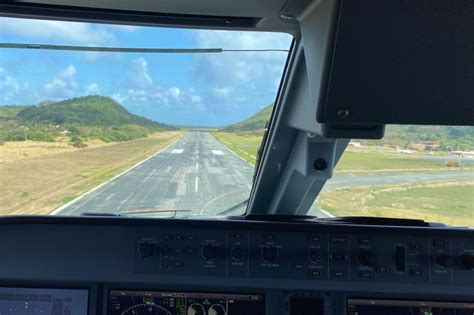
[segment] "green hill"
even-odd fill
[[[29,123],[41,123],[61,125],[70,124],[75,124],[91,126],[108,126],[131,125],[137,125],[154,127],[165,126],[150,120],[130,113],[119,104],[109,97],[97,96],[87,96],[56,102],[42,102],[40,106],[34,106],[23,109],[18,113],[18,117],[22,120]]]
[[[6,105],[4,106],[0,106],[0,120],[4,120],[3,121],[7,120],[16,119],[19,112],[29,107],[29,106],[10,105]]]
[[[89,139],[99,139],[106,142],[126,141],[144,137],[153,132],[175,129],[176,128],[163,124],[129,113],[126,109],[109,97],[97,96],[86,96],[57,102],[47,101],[42,102],[37,106],[0,106],[0,144],[6,141],[25,141],[25,140],[54,142],[59,136],[67,136],[71,138],[71,143],[76,146],[84,146],[83,141]]]
[[[267,106],[255,114],[248,118],[238,123],[231,125],[225,127],[221,129],[221,131],[228,132],[242,132],[255,131],[259,130],[264,129],[266,123],[270,118],[273,108],[273,104]]]

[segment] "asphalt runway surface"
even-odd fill
[[[163,212],[165,216],[178,215],[214,215],[247,199],[252,185],[253,166],[228,149],[225,145],[219,142],[209,132],[192,131],[185,134],[173,144],[120,175],[90,191],[53,212],[56,215],[80,215],[84,213],[99,213],[116,214],[143,211],[141,212],[172,210],[179,209],[188,211],[183,213]],[[378,185],[433,180],[474,178],[474,172],[445,171],[429,173],[392,173],[388,172],[345,175],[336,175],[326,183],[325,190],[368,185]],[[327,218],[328,214],[315,206],[309,211],[313,215]],[[245,211],[243,206],[240,211]]]
[[[159,153],[120,176],[89,192],[63,207],[53,213],[59,215],[79,215],[85,212],[95,212],[115,214],[132,211],[148,211],[177,209],[192,210],[187,214],[200,215],[211,215],[241,202],[248,198],[250,192],[253,173],[253,166],[233,153],[223,144],[219,142],[209,133],[196,131],[187,133],[176,142]]]

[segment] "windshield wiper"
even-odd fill
[[[116,213],[112,213],[92,212],[84,212],[80,214],[83,216],[111,216],[118,217],[122,216],[127,217],[135,215],[148,214],[159,213],[157,214],[170,213],[174,214],[169,217],[171,218],[175,218],[178,213],[187,212],[192,212],[192,210],[186,209],[172,209],[174,210],[166,209],[136,209],[138,210],[123,211],[125,212]]]

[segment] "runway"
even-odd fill
[[[79,215],[85,212],[95,212],[115,214],[132,211],[167,210],[182,209],[192,211],[186,214],[200,215],[211,215],[241,202],[248,198],[252,184],[253,168],[250,164],[233,153],[223,144],[219,142],[210,134],[206,132],[193,131],[187,133],[175,143],[141,164],[98,188],[87,193],[54,213],[58,215]]]

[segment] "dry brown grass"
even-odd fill
[[[33,148],[25,150],[32,155],[15,158],[15,153],[10,154],[9,162],[0,163],[0,215],[13,214],[46,214],[65,203],[103,182],[164,147],[179,137],[183,132],[165,132],[154,134],[148,137],[127,142],[110,144],[106,145],[98,143],[83,149],[77,149],[62,146],[60,141],[57,148]],[[6,151],[14,151],[7,145]]]
[[[34,141],[18,142],[6,142],[5,144],[0,146],[0,164],[13,162],[24,159],[34,157],[41,157],[75,151],[82,150],[72,146],[68,143],[69,138],[60,138],[55,142],[38,142]],[[109,145],[113,145],[115,143],[106,143],[100,140],[91,140],[86,142],[88,149]]]

